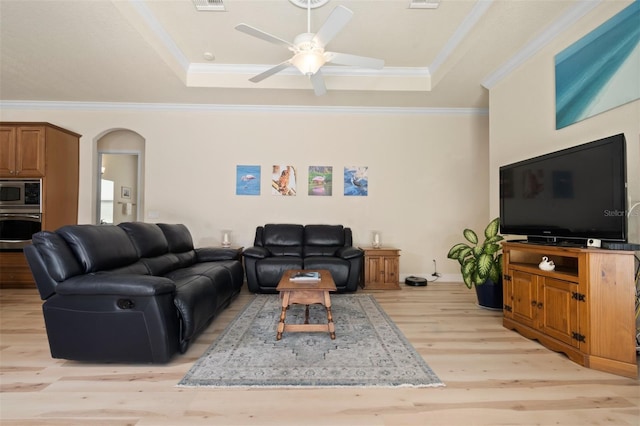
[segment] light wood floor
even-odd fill
[[[281,390],[237,389],[229,390],[180,388],[176,384],[226,325],[253,296],[246,291],[203,333],[184,355],[178,355],[167,365],[98,365],[51,359],[49,354],[39,298],[35,290],[3,289],[0,293],[0,354],[1,380],[0,421],[1,425],[265,425],[638,425],[640,421],[640,381],[584,368],[501,326],[501,314],[475,307],[475,294],[460,284],[432,283],[425,287],[402,287],[401,291],[371,291],[390,316],[446,385],[441,388],[350,388]]]

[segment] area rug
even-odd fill
[[[352,294],[337,294],[331,296],[336,338],[332,340],[327,332],[285,332],[280,341],[276,340],[276,330],[281,310],[279,295],[256,295],[212,344],[177,385],[182,386],[207,387],[335,387],[358,386],[398,387],[402,386],[421,387],[445,386],[422,358],[380,306],[372,295]],[[287,313],[286,323],[304,323],[304,305],[292,305]],[[324,307],[320,305],[310,305],[310,323],[326,323],[327,319]]]

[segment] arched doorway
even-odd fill
[[[144,184],[143,177],[145,141],[138,133],[124,129],[109,131],[97,140],[98,159],[96,197],[97,202],[96,215],[96,223],[103,224],[117,224],[123,222],[141,220],[143,216]]]

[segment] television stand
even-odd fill
[[[515,330],[524,336],[536,340],[549,349],[564,353],[573,361],[586,367],[637,379],[635,307],[634,252],[589,248],[566,247],[507,242],[503,246],[504,327]],[[544,255],[556,265],[555,271],[542,271],[538,266]]]
[[[529,236],[526,241],[527,243],[537,245],[566,247],[587,248],[587,239],[566,239],[554,237],[535,237]]]

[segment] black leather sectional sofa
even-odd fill
[[[255,293],[275,293],[277,285],[285,271],[291,269],[325,269],[330,271],[339,292],[355,292],[360,282],[363,265],[363,250],[352,246],[352,229],[338,225],[268,224],[257,227],[253,246],[243,251],[248,289]]]
[[[33,235],[33,243],[24,250],[43,303],[43,312],[52,357],[75,360],[101,362],[166,362],[178,351],[185,352],[189,344],[240,291],[244,276],[243,266],[236,250],[219,248],[194,248],[191,235],[185,225],[130,222],[117,225],[69,225],[52,232],[44,231]]]

